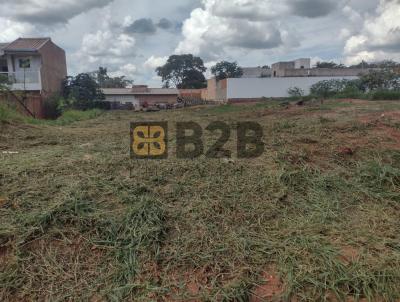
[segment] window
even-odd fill
[[[19,67],[22,68],[30,68],[30,59],[28,58],[22,58],[24,59],[19,59]]]

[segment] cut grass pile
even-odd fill
[[[78,122],[66,127],[32,126],[5,128],[13,135],[4,135],[3,145],[20,153],[0,155],[0,300],[64,300],[205,301],[345,301],[364,299],[393,302],[400,299],[400,248],[399,242],[400,158],[399,131],[395,117],[400,115],[400,104],[387,102],[346,103],[330,101],[310,111],[308,107],[281,108],[278,104],[236,105],[153,113],[111,112],[92,120]],[[170,147],[175,149],[174,121],[196,121],[205,128],[211,121],[257,121],[263,126],[265,133],[266,153],[258,159],[228,161],[217,159],[176,160],[172,154],[168,160],[129,162],[129,122],[138,120],[170,120]]]

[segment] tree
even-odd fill
[[[71,102],[72,107],[81,110],[85,110],[90,109],[96,107],[96,102],[105,99],[105,95],[101,92],[99,84],[87,73],[82,73],[74,77],[68,77],[64,80],[62,92],[63,97]]]
[[[133,84],[133,80],[127,80],[125,76],[115,77],[110,77],[108,74],[107,68],[101,67],[96,71],[91,73],[90,75],[94,78],[101,88],[125,88],[130,85]]]
[[[379,62],[375,62],[369,63],[363,60],[363,61],[356,65],[352,65],[351,68],[391,68],[400,67],[400,63],[396,62],[392,60],[384,60]]]
[[[336,63],[332,61],[330,62],[317,62],[316,65],[317,68],[344,68],[346,67],[342,64],[336,64]]]
[[[7,76],[3,75],[0,75],[0,92],[3,91],[4,91],[8,90],[10,82]]]
[[[386,89],[389,90],[391,89],[398,90],[400,89],[400,76],[396,73],[390,68],[386,68],[384,69],[380,69],[371,71],[360,78],[361,81],[366,90],[370,91]]]
[[[206,71],[203,60],[199,57],[196,57],[191,54],[185,54],[183,55],[174,55],[170,56],[166,64],[156,69],[157,74],[161,77],[165,87],[170,87],[172,83],[177,89],[193,89],[202,88],[206,87],[206,80],[203,73]]]
[[[241,67],[238,66],[237,62],[231,62],[223,61],[216,64],[216,65],[211,68],[211,73],[215,76],[217,80],[220,80],[228,78],[239,78],[243,75],[243,71]]]

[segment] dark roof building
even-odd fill
[[[10,43],[6,46],[3,49],[4,52],[33,52],[37,51],[43,47],[47,42],[51,41],[51,39],[49,38],[20,38]]]

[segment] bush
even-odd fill
[[[365,98],[365,93],[361,91],[361,90],[357,88],[352,86],[348,86],[342,91],[335,95],[336,98],[345,98],[360,99]]]
[[[289,88],[287,92],[288,92],[289,96],[293,98],[299,98],[303,96],[304,96],[305,93],[304,90],[298,87],[293,87]]]
[[[371,71],[367,74],[362,76],[360,80],[365,88],[365,89],[369,91],[384,90],[400,90],[400,75],[396,74],[396,73],[389,69],[384,69],[382,70]]]
[[[320,97],[326,98],[330,97],[334,97],[339,94],[343,93],[344,94],[350,94],[355,95],[363,93],[362,83],[358,80],[348,80],[344,79],[338,80],[333,79],[331,80],[327,80],[321,81],[311,86],[311,94]]]
[[[58,95],[54,95],[44,100],[43,104],[43,108],[44,118],[49,119],[56,119],[60,116],[61,116],[63,110],[64,100]]]
[[[373,100],[400,100],[400,90],[378,90],[370,93],[370,98]]]

